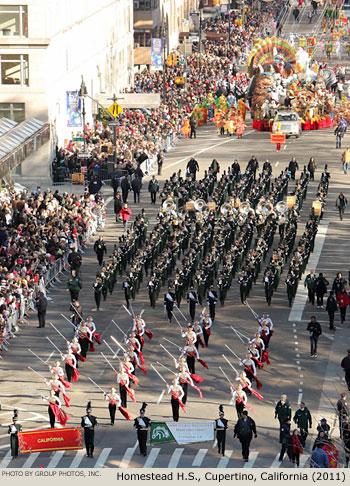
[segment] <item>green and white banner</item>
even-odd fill
[[[214,422],[209,422],[153,422],[151,426],[150,442],[153,444],[165,442],[175,441],[180,445],[188,444],[192,443],[210,441],[214,440]]]
[[[175,441],[175,439],[170,431],[166,422],[152,422],[151,424],[150,443],[153,444]]]

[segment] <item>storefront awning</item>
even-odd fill
[[[139,20],[134,23],[134,30],[152,30],[153,26],[153,21],[151,20]]]

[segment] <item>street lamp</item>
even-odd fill
[[[166,49],[167,41],[168,27],[167,22],[163,17],[162,35],[163,33],[163,100],[167,99],[166,98],[166,84],[167,66]]]
[[[199,3],[198,7],[199,11],[199,76],[201,73],[201,46],[202,28],[202,15],[204,7],[203,2],[203,0],[200,0]]]
[[[82,112],[83,132],[83,147],[84,153],[86,150],[86,142],[85,123],[85,114],[86,116],[85,107],[85,98],[87,95],[87,89],[85,83],[83,79],[83,75],[81,75],[81,79],[82,78],[80,87],[79,92],[79,96],[82,100]]]

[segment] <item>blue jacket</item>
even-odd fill
[[[325,451],[319,447],[318,446],[312,454],[310,461],[310,468],[329,468],[329,462],[328,457]]]

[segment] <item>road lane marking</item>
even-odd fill
[[[281,464],[281,462],[279,460],[280,453],[278,453],[272,463],[270,467],[271,468],[279,468]]]
[[[259,452],[255,451],[254,451],[250,453],[248,462],[245,463],[243,467],[246,468],[251,468],[253,467],[256,460],[258,456]]]
[[[31,453],[27,459],[24,463],[22,467],[25,468],[31,468],[31,467],[35,461],[38,457],[40,453],[41,452],[34,452],[36,453]]]
[[[301,321],[308,295],[308,291],[304,288],[304,284],[305,276],[309,273],[311,269],[316,269],[319,261],[327,233],[329,222],[321,222],[319,226],[317,235],[315,239],[314,251],[310,254],[309,262],[302,277],[300,278],[297,291],[292,308],[290,312],[288,320],[291,321]]]
[[[0,463],[0,468],[7,468],[12,458],[11,454],[11,450],[10,449]],[[5,446],[8,447],[8,446],[9,445]]]
[[[53,455],[47,467],[48,468],[56,468],[57,465],[63,456],[64,455],[64,451],[56,451]]]
[[[104,465],[110,454],[112,450],[112,448],[104,448],[101,452],[98,458],[94,467],[95,468],[103,468]]]
[[[192,466],[195,467],[200,467],[203,461],[208,450],[209,449],[200,449],[197,453],[193,461]]]
[[[226,468],[233,453],[233,450],[226,450],[225,453],[225,457],[222,457],[219,462],[217,466],[217,468]]]
[[[161,450],[160,448],[152,448],[150,453],[144,465],[145,468],[152,468]]]
[[[171,457],[169,463],[167,467],[170,468],[176,468],[184,450],[183,448],[176,448]]]
[[[125,453],[120,463],[119,467],[122,468],[127,468],[134,453],[135,453],[138,443],[138,441],[137,440],[133,448],[127,448]]]
[[[72,462],[69,467],[72,468],[78,468],[85,454],[85,451],[83,450],[78,450]]]

